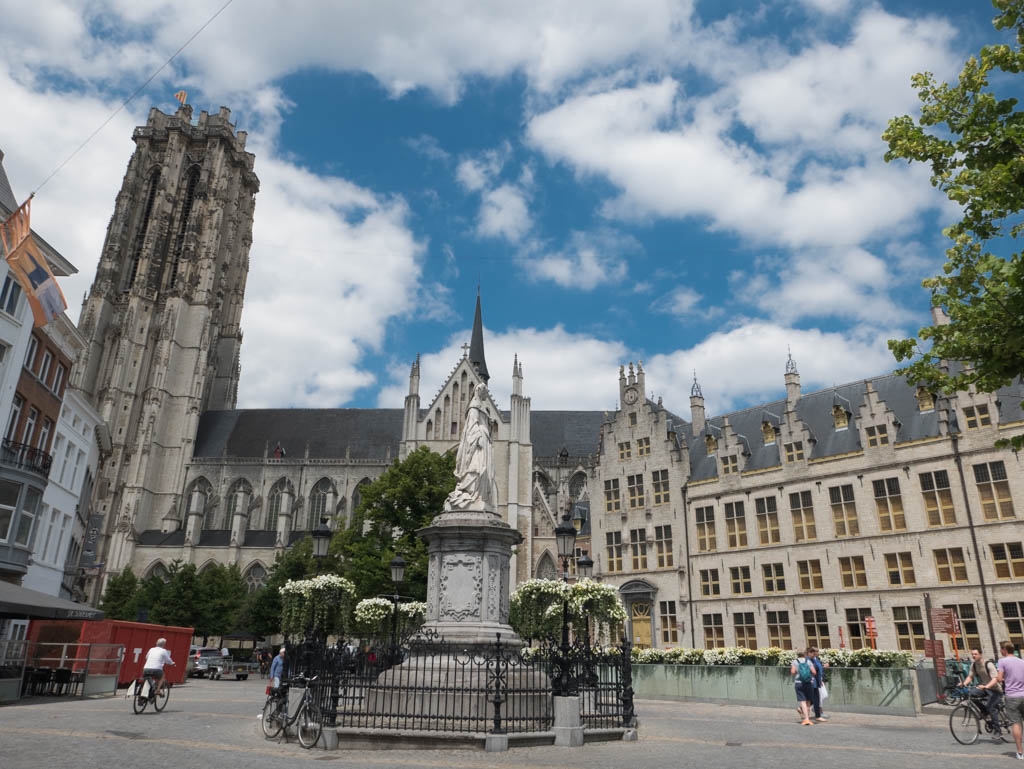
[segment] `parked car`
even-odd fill
[[[223,668],[223,662],[221,650],[217,648],[201,647],[193,649],[187,665],[187,673],[189,677],[207,677],[211,679],[220,679]]]

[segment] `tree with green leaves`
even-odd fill
[[[185,564],[179,560],[174,560],[168,569],[168,578],[157,602],[153,604],[149,612],[149,622],[171,626],[194,627],[201,624],[202,598],[195,564]]]
[[[1024,374],[1024,255],[1013,246],[1024,229],[1024,115],[1017,107],[1017,99],[996,97],[989,80],[1013,79],[1024,71],[1024,0],[992,0],[997,13],[993,26],[1000,32],[1014,33],[1012,41],[985,46],[966,62],[955,84],[937,82],[930,71],[914,75],[911,82],[923,104],[918,119],[906,115],[892,119],[882,137],[890,147],[884,159],[926,163],[931,167],[931,182],[962,209],[962,218],[943,231],[951,242],[942,274],[923,281],[931,293],[932,306],[943,310],[948,320],[921,329],[917,338],[889,341],[889,346],[909,380],[949,394],[972,386],[987,393],[1008,385]],[[1010,441],[1016,449],[1024,446],[1024,435]]]
[[[107,619],[127,620],[132,621],[136,620],[137,614],[140,582],[129,565],[119,574],[110,576],[99,607],[104,613]]]
[[[211,635],[222,636],[239,628],[238,624],[247,594],[247,588],[237,564],[230,565],[214,564],[203,569],[199,576],[199,590],[202,600],[195,633],[206,637]]]
[[[341,557],[340,573],[355,584],[360,598],[393,593],[395,588],[391,580],[389,565],[395,555],[401,556],[406,561],[405,580],[401,593],[421,600],[425,598],[428,559],[426,543],[416,534],[418,530],[428,525],[443,509],[444,500],[456,485],[454,453],[438,454],[425,447],[420,447],[386,470],[379,478],[362,488],[360,503],[353,512],[351,526],[336,535],[331,545],[331,552]]]

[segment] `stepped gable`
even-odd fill
[[[385,461],[398,455],[404,413],[402,409],[255,409],[205,412],[201,417],[193,457],[198,458],[243,457],[262,457],[280,443],[289,458],[303,458],[308,443],[309,457],[316,459],[339,459],[348,456],[354,459],[374,459]]]

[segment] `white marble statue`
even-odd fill
[[[457,453],[455,474],[458,479],[457,487],[447,496],[444,507],[445,511],[478,510],[497,511],[497,486],[494,474],[493,447],[491,435],[490,421],[484,408],[487,397],[487,387],[479,383],[474,389]]]

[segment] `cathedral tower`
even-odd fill
[[[180,529],[186,513],[182,499],[183,467],[191,456],[199,415],[206,410],[234,408],[239,375],[240,325],[258,180],[253,170],[255,156],[245,151],[246,132],[236,132],[224,107],[215,116],[201,111],[197,124],[192,122],[192,108],[184,105],[171,116],[152,108],[145,126],[136,128],[133,138],[136,145],[116,201],[94,282],[83,306],[79,330],[88,341],[74,384],[89,396],[109,428],[112,450],[95,490],[94,510],[105,516],[107,574],[119,571],[129,563],[138,533],[156,528],[168,533]]]

